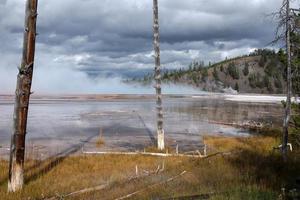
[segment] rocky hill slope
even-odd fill
[[[281,94],[285,92],[285,73],[284,54],[281,50],[277,53],[270,50],[256,50],[255,52],[248,55],[226,60],[209,66],[204,66],[203,62],[194,62],[186,69],[182,69],[163,72],[162,77],[163,82],[169,83],[184,84],[190,85],[206,91],[217,92],[223,92],[235,90],[241,93],[256,93],[277,94]],[[148,75],[138,81],[145,84],[154,82],[153,81],[152,75]]]

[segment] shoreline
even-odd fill
[[[155,94],[52,94],[42,95],[38,94],[38,95],[33,94],[30,99],[33,101],[90,101],[98,101],[129,100],[155,100],[156,97]],[[210,98],[214,99],[217,98],[221,98],[227,101],[241,102],[258,103],[280,103],[286,99],[285,95],[281,95],[273,94],[275,95],[255,94],[251,94],[247,93],[241,94],[212,93],[205,93],[201,94],[166,94],[162,96],[165,98],[171,98],[169,99],[178,98],[189,98],[193,99],[200,98]],[[0,100],[13,101],[15,96],[11,94],[0,94]],[[292,102],[300,102],[300,98],[292,98]]]

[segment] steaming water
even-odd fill
[[[70,151],[84,150],[142,150],[145,146],[149,146],[155,142],[155,99],[151,98],[142,99],[138,98],[103,99],[99,100],[82,98],[81,99],[67,98],[53,98],[33,99],[31,102],[28,121],[27,148],[27,153],[42,156],[59,153],[70,153]],[[281,105],[277,102],[268,103],[250,102],[242,102],[226,100],[226,97],[222,95],[202,95],[195,97],[190,96],[174,97],[164,97],[165,124],[165,132],[167,144],[171,146],[179,145],[179,150],[183,151],[199,149],[202,145],[202,136],[207,134],[212,135],[226,135],[249,136],[249,131],[219,124],[215,122],[240,123],[250,120],[265,122],[275,125],[281,125],[282,113]],[[11,98],[0,96],[0,136],[1,154],[6,155],[8,151],[12,129],[12,123],[13,103]],[[102,147],[97,148],[95,143],[100,133],[102,133],[105,143]]]

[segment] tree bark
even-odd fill
[[[287,151],[288,149],[287,144],[288,144],[289,126],[291,110],[291,101],[292,89],[291,70],[291,54],[290,35],[291,28],[290,21],[290,7],[289,0],[286,0],[286,43],[287,63],[287,98],[285,110],[285,114],[283,126],[283,137],[282,152],[283,158],[286,162],[287,158]]]
[[[37,8],[38,0],[26,0],[25,19],[25,25],[23,47],[23,52],[21,64],[17,78],[17,82],[15,96],[15,102],[13,122],[13,129],[11,141],[10,154],[9,170],[8,191],[11,192],[15,192],[23,188],[24,180],[24,168],[25,146],[25,140],[27,125],[27,121],[29,102],[30,97],[31,93],[31,87],[33,71],[35,50],[36,26],[37,12]]]
[[[157,141],[158,149],[163,151],[165,147],[164,142],[163,118],[162,100],[161,89],[161,73],[160,52],[160,48],[159,33],[159,29],[158,8],[158,0],[153,0],[153,22],[154,42],[154,48],[155,68],[155,76],[156,86],[155,84],[156,92],[156,99],[157,119]]]

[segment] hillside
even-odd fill
[[[186,69],[182,69],[163,72],[162,79],[165,83],[185,84],[193,86],[206,91],[217,92],[223,92],[230,91],[231,88],[241,93],[255,93],[278,94],[284,93],[285,87],[285,66],[283,62],[285,56],[281,49],[277,54],[273,51],[264,49],[266,50],[256,50],[255,52],[248,55],[226,60],[209,66],[204,66],[203,62],[194,62]],[[153,82],[152,75],[148,75],[139,80],[145,84]]]

